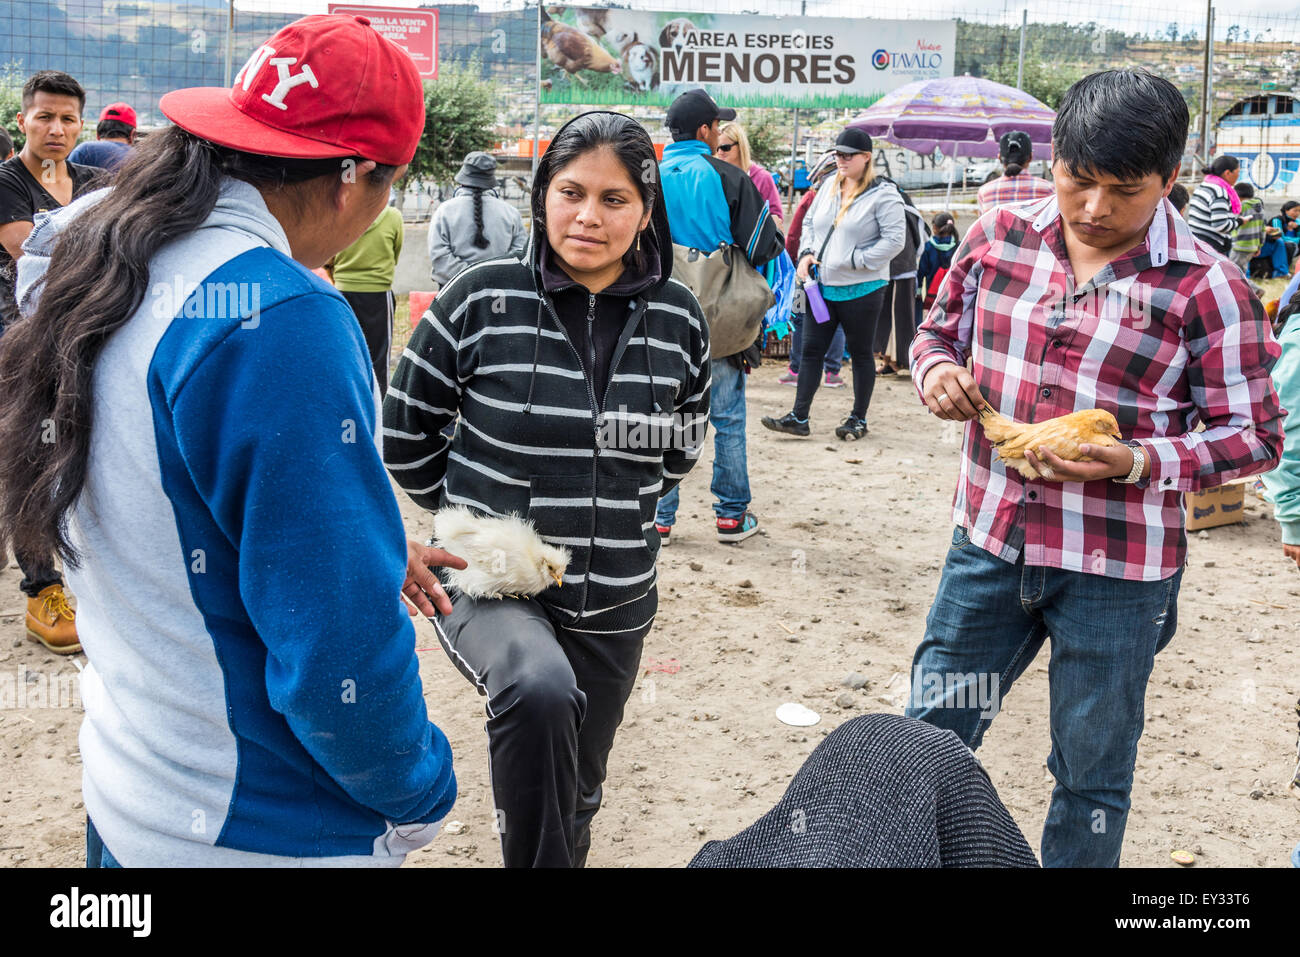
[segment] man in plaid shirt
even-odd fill
[[[938,418],[967,422],[954,509],[955,530],[923,641],[915,652],[908,715],[952,730],[976,749],[1006,692],[1051,635],[1049,769],[1057,779],[1040,846],[1043,866],[1118,866],[1148,683],[1155,656],[1175,634],[1177,596],[1186,554],[1182,494],[1274,468],[1280,455],[1282,411],[1268,374],[1280,350],[1241,272],[1194,237],[1166,199],[1177,175],[1188,124],[1188,107],[1173,84],[1146,72],[1108,71],[1083,78],[1066,93],[1053,128],[1055,197],[990,211],[976,222],[955,254],[944,288],[912,345],[913,377],[924,401]],[[1092,462],[1066,462],[1044,447],[1025,456],[1042,477],[1028,481],[998,461],[976,418],[985,403],[1016,421],[1035,422],[1094,406],[1114,413],[1127,443],[1081,448]]]
[[[1030,174],[1024,168],[1032,161],[1032,145],[1029,134],[1016,130],[1005,133],[999,140],[999,158],[1004,168],[1002,176],[981,186],[977,193],[978,211],[982,215],[989,210],[1000,206],[1053,196],[1054,188],[1052,183]]]

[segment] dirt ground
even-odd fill
[[[754,501],[764,534],[730,547],[715,541],[708,488],[711,450],[684,483],[678,529],[660,561],[660,616],[647,641],[642,672],[611,755],[604,807],[594,821],[591,866],[683,866],[706,839],[730,837],[777,802],[789,779],[823,736],[854,715],[875,711],[900,712],[912,653],[920,638],[951,531],[949,515],[959,449],[956,432],[927,416],[906,379],[881,380],[869,415],[871,434],[857,445],[838,442],[831,431],[850,406],[849,390],[821,390],[813,409],[814,437],[798,441],[762,430],[760,415],[787,411],[794,391],[777,383],[782,364],[766,364],[749,381],[749,458]],[[1178,847],[1195,852],[1198,866],[1283,866],[1300,835],[1296,798],[1286,788],[1295,758],[1296,624],[1300,619],[1300,571],[1284,559],[1269,506],[1248,492],[1245,523],[1192,536],[1175,640],[1158,658],[1149,691],[1124,854],[1126,866],[1176,867],[1168,855]],[[77,734],[79,708],[0,710],[0,866],[79,866],[85,859]],[[499,866],[488,780],[483,702],[447,660],[426,621],[416,629],[429,712],[451,739],[461,794],[445,831],[406,866]],[[979,753],[1001,796],[1036,851],[1052,785],[1046,766],[1048,650],[1044,650],[1006,700]],[[19,574],[12,563],[0,572],[0,674],[71,680],[76,667],[24,639]],[[814,728],[790,728],[778,722],[773,711],[784,701],[800,702],[822,715]],[[427,518],[399,493],[411,536],[427,534]],[[852,671],[868,677],[867,687],[853,692],[840,683]]]

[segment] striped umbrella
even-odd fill
[[[1049,158],[1054,111],[1023,91],[979,77],[961,76],[917,81],[898,88],[878,101],[848,124],[905,149],[924,154],[938,152],[951,157],[997,157],[999,137],[1010,131],[1021,130],[1028,134],[1038,157]]]

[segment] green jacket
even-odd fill
[[[1235,233],[1232,248],[1234,252],[1256,254],[1261,247],[1263,240],[1263,201],[1256,196],[1241,201],[1241,224]]]
[[[341,291],[354,292],[385,292],[390,289],[403,242],[403,219],[397,209],[390,206],[385,208],[359,239],[335,257],[333,276],[335,286]]]
[[[1284,428],[1284,445],[1281,460],[1276,469],[1261,476],[1267,498],[1274,504],[1276,518],[1280,524],[1283,544],[1300,545],[1300,313],[1290,318],[1277,338],[1282,346],[1282,354],[1272,371],[1272,378],[1282,406],[1287,412]]]

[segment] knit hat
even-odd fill
[[[456,183],[463,186],[479,189],[495,189],[497,185],[494,173],[498,165],[496,160],[486,152],[480,151],[475,151],[466,155],[461,168],[453,178]]]

